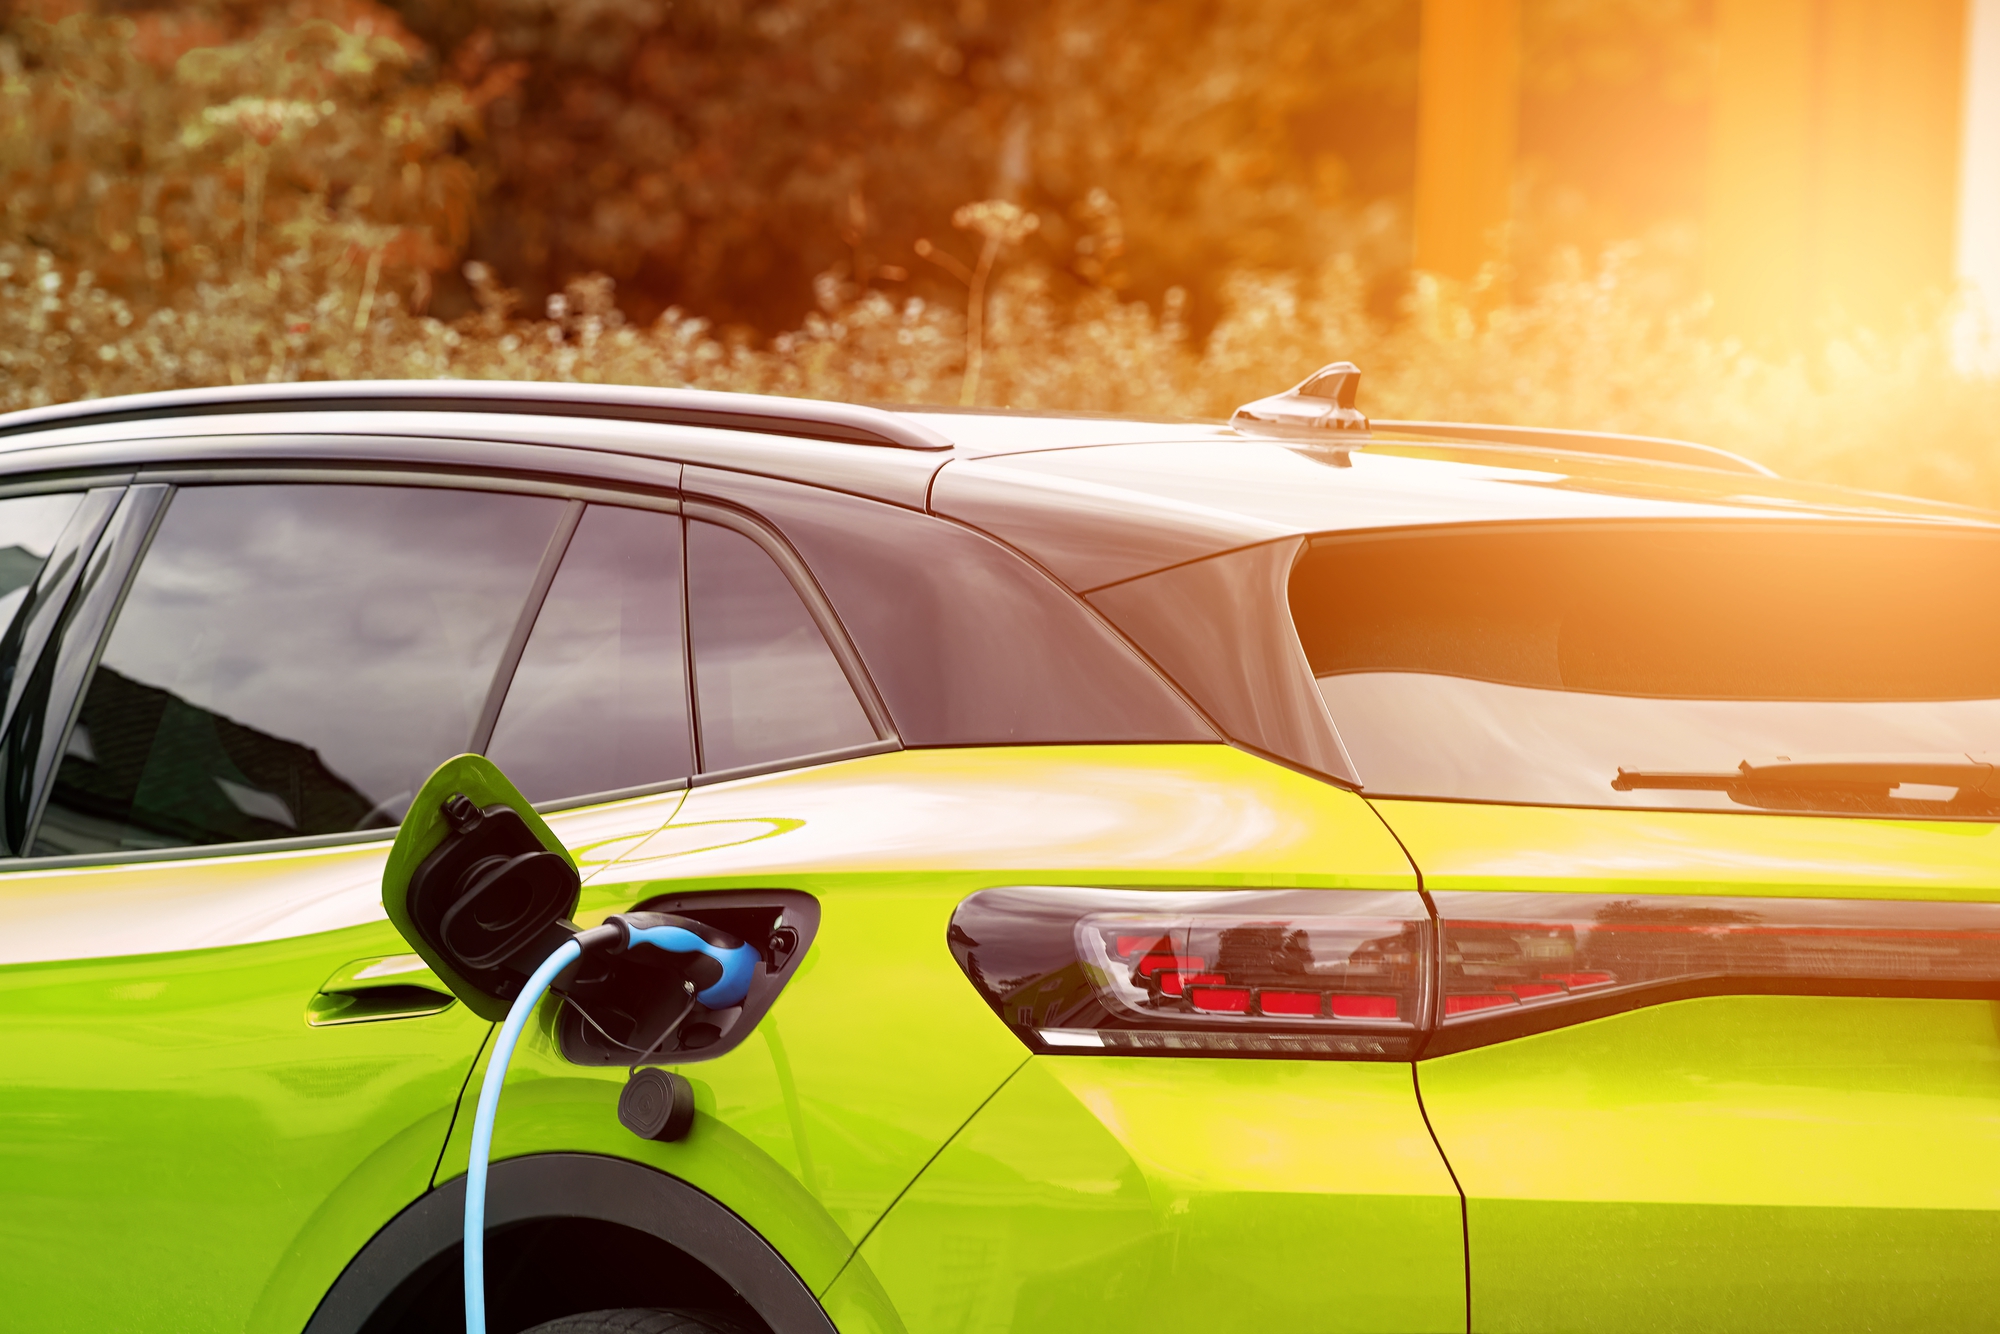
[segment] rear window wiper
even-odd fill
[[[1664,790],[1721,791],[1740,804],[1779,809],[1842,809],[1888,813],[1971,814],[2000,810],[2000,768],[1980,754],[1835,755],[1780,757],[1760,762],[1742,761],[1736,769],[1717,771],[1630,770],[1620,767],[1610,786],[1617,791]],[[1937,799],[1897,795],[1897,789],[1903,785],[1956,789],[1952,798]]]

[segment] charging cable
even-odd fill
[[[616,916],[561,943],[532,973],[503,1021],[482,1084],[472,1130],[466,1186],[464,1225],[464,1279],[467,1334],[486,1334],[483,1240],[486,1190],[493,1130],[501,1091],[516,1046],[538,1002],[557,976],[589,950],[605,949],[615,953],[643,944],[671,953],[706,955],[721,965],[721,977],[693,995],[696,1002],[714,1011],[742,1002],[762,956],[750,945],[718,946],[660,914],[634,913]]]

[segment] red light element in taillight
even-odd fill
[[[1418,1020],[1430,1009],[1426,967],[1437,955],[1431,915],[1415,890],[1119,889],[1053,886],[1015,886],[978,890],[959,904],[946,935],[952,953],[987,1003],[1038,1052],[1105,1051],[1153,1055],[1405,1059],[1417,1053]]]
[[[1444,1054],[1638,1007],[1705,995],[1768,994],[1860,994],[1949,997],[2000,994],[2000,901],[1979,903],[1643,894],[1433,892],[1434,910],[1414,891],[1178,889],[1153,890],[1019,886],[977,890],[958,905],[946,936],[954,957],[991,1009],[1037,1052],[1092,1050],[1163,1056],[1398,1059]]]
[[[1143,979],[1167,970],[1178,971],[1200,972],[1205,966],[1205,960],[1199,957],[1185,956],[1162,953],[1145,954],[1139,961],[1136,968],[1137,975]]]
[[[1226,1014],[1249,1014],[1251,1007],[1251,991],[1247,988],[1208,986],[1190,986],[1187,991],[1187,998],[1196,1011]]]
[[[1446,1019],[1476,1030],[1491,1019],[1519,1032],[1517,1021],[1554,1025],[1604,1014],[1615,995],[1627,1007],[1716,994],[1845,992],[1859,983],[1880,984],[1883,996],[1963,993],[2000,983],[2000,904],[1653,895],[1511,894],[1447,891],[1434,896],[1444,937],[1439,958]]]
[[[1259,992],[1258,1000],[1261,1013],[1276,1016],[1299,1016],[1316,1017],[1322,1013],[1321,996],[1315,992],[1283,991],[1264,989]]]

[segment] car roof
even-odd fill
[[[580,467],[587,455],[721,467],[826,486],[958,519],[1015,545],[1080,591],[1234,548],[1287,537],[1447,524],[1642,519],[1919,522],[1993,528],[2000,516],[1963,507],[1778,479],[1754,463],[1709,447],[1652,438],[1460,424],[1377,422],[1372,436],[1334,441],[1244,433],[1224,423],[1085,414],[873,407],[769,396],[619,386],[473,381],[353,381],[183,390],[46,407],[0,416],[0,469],[12,474],[169,461],[328,454],[327,437],[426,440],[448,454],[454,442],[553,447]]]
[[[1080,592],[1237,547],[1283,538],[1464,524],[1647,520],[1894,521],[1996,529],[2000,516],[1973,509],[1750,474],[1507,445],[1377,438],[1362,447],[1336,448],[1277,439],[1173,440],[1098,445],[953,461],[932,484],[932,509],[985,529],[1030,553]]]

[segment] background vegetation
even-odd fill
[[[1165,5],[1125,0],[411,0],[149,5],[0,2],[0,409],[171,386],[326,377],[569,378],[845,397],[1218,416],[1339,356],[1364,365],[1363,406],[1375,415],[1527,422],[1691,437],[1737,449],[1791,473],[2000,506],[2000,385],[1951,371],[1948,294],[1934,294],[1895,330],[1827,329],[1806,347],[1747,349],[1711,334],[1689,278],[1689,199],[1702,135],[1702,10],[1696,0],[1533,0],[1528,9],[1527,165],[1515,267],[1460,288],[1408,273],[1407,226],[1416,7],[1411,0],[1233,0]],[[1618,136],[1691,149],[1622,162]]]

